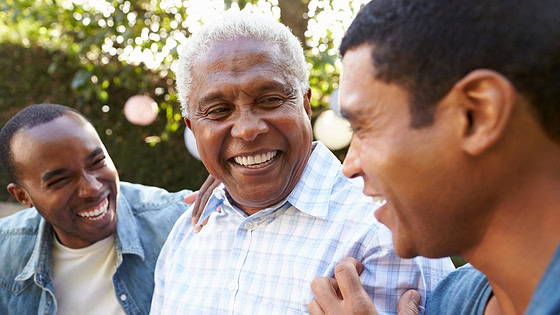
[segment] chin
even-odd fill
[[[392,233],[393,243],[394,248],[395,252],[399,257],[407,259],[416,257],[420,255],[421,255],[410,240],[396,237],[396,233]]]
[[[403,248],[402,246],[398,246],[395,244],[394,243],[394,248],[397,255],[401,258],[408,259],[413,258],[419,256],[419,255],[416,251],[409,248]]]

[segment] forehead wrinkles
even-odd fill
[[[235,73],[244,72],[252,68],[263,65],[268,65],[272,66],[275,64],[269,53],[263,52],[248,53],[234,51],[230,51],[224,55],[222,55],[202,61],[200,64],[206,66],[204,67],[213,72],[233,72]]]
[[[297,86],[297,78],[290,79],[291,76],[284,71],[269,54],[263,53],[245,54],[247,53],[225,58],[218,58],[211,61],[198,63],[197,79],[194,84],[193,91],[200,91],[198,102],[210,95],[218,93],[222,94],[234,91],[240,88],[239,92],[257,91],[264,86],[271,88],[275,86],[282,88],[284,93],[291,94]]]

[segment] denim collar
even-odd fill
[[[52,257],[53,227],[42,218],[41,218],[33,251],[31,256],[26,265],[20,274],[16,276],[15,281],[26,281],[35,274],[38,281],[45,284],[47,277],[51,276]],[[138,256],[143,260],[145,259],[144,252],[140,239],[137,225],[129,202],[123,194],[119,194],[117,210],[117,237],[115,238],[117,255],[117,268],[122,262],[122,254],[133,254]]]

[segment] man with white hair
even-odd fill
[[[225,185],[215,189],[199,221],[209,220],[200,233],[194,233],[189,211],[178,220],[163,248],[156,267],[155,281],[156,285],[151,312],[155,314],[191,313],[196,314],[234,313],[281,314],[304,313],[313,297],[310,286],[314,277],[338,276],[335,266],[344,256],[352,256],[364,264],[362,275],[363,283],[381,313],[396,313],[399,297],[408,289],[414,288],[420,292],[422,304],[441,278],[454,268],[449,259],[433,260],[422,258],[403,260],[397,257],[393,249],[390,232],[376,221],[372,213],[378,206],[362,193],[362,181],[347,179],[342,175],[340,162],[321,142],[312,142],[310,96],[307,69],[301,45],[287,27],[270,19],[242,12],[225,14],[215,23],[206,25],[189,39],[180,54],[177,82],[185,122],[194,133],[202,161],[210,173]]]

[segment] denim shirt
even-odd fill
[[[126,314],[149,314],[154,285],[154,270],[159,253],[168,235],[176,220],[187,208],[182,198],[191,191],[185,190],[175,193],[169,193],[162,189],[121,182],[117,211],[117,230],[115,239],[117,252],[116,271],[112,278],[116,296]],[[52,226],[43,219],[33,207],[0,220],[0,314],[56,314],[57,307],[52,280],[52,245],[53,231]]]

